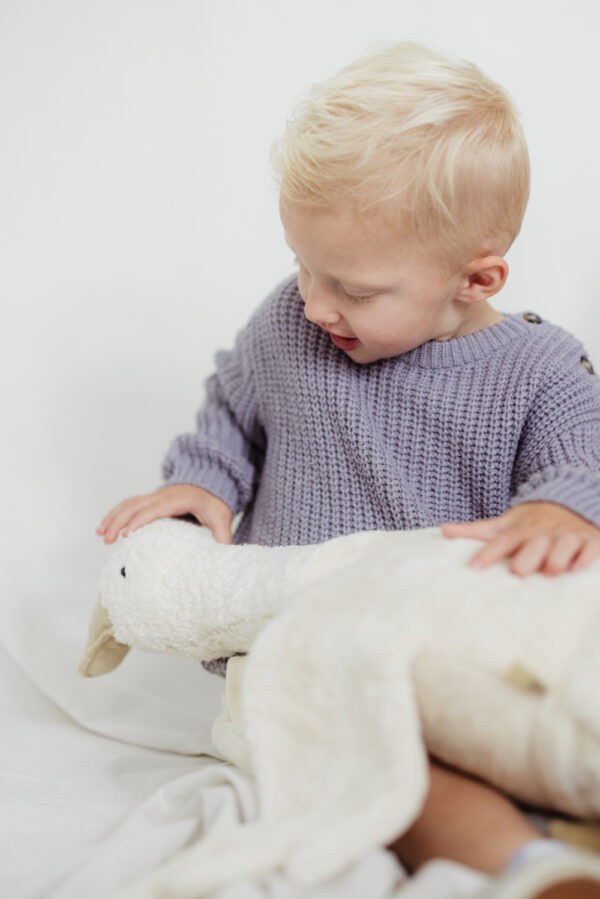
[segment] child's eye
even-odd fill
[[[365,302],[373,298],[376,294],[360,295],[355,295],[350,293],[342,289],[344,295],[349,299],[355,302]],[[294,256],[293,263],[297,265],[302,266],[302,264],[296,255]]]
[[[348,299],[350,299],[356,302],[365,302],[371,299],[375,296],[374,294],[364,295],[354,295],[344,290],[344,293]]]

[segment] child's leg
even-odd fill
[[[446,858],[493,875],[501,872],[514,852],[525,843],[540,839],[540,834],[512,802],[496,790],[433,761],[430,766],[430,790],[421,814],[410,830],[389,847],[411,872],[433,858]]]

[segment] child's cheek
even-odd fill
[[[300,292],[302,298],[306,303],[306,297],[308,285],[308,277],[306,271],[301,267],[299,267],[297,275],[299,292]]]

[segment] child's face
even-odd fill
[[[469,332],[467,321],[472,305],[457,299],[463,279],[460,275],[451,276],[422,255],[418,256],[402,246],[398,235],[382,222],[371,221],[367,224],[344,210],[320,211],[293,210],[286,212],[282,207],[280,211],[287,243],[296,255],[299,266],[298,283],[308,319],[330,333],[331,340],[354,361],[362,364],[402,354],[432,339],[443,340]]]

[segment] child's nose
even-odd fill
[[[304,312],[307,319],[312,322],[323,326],[335,324],[340,320],[341,316],[336,310],[335,306],[325,293],[312,289],[305,300]]]

